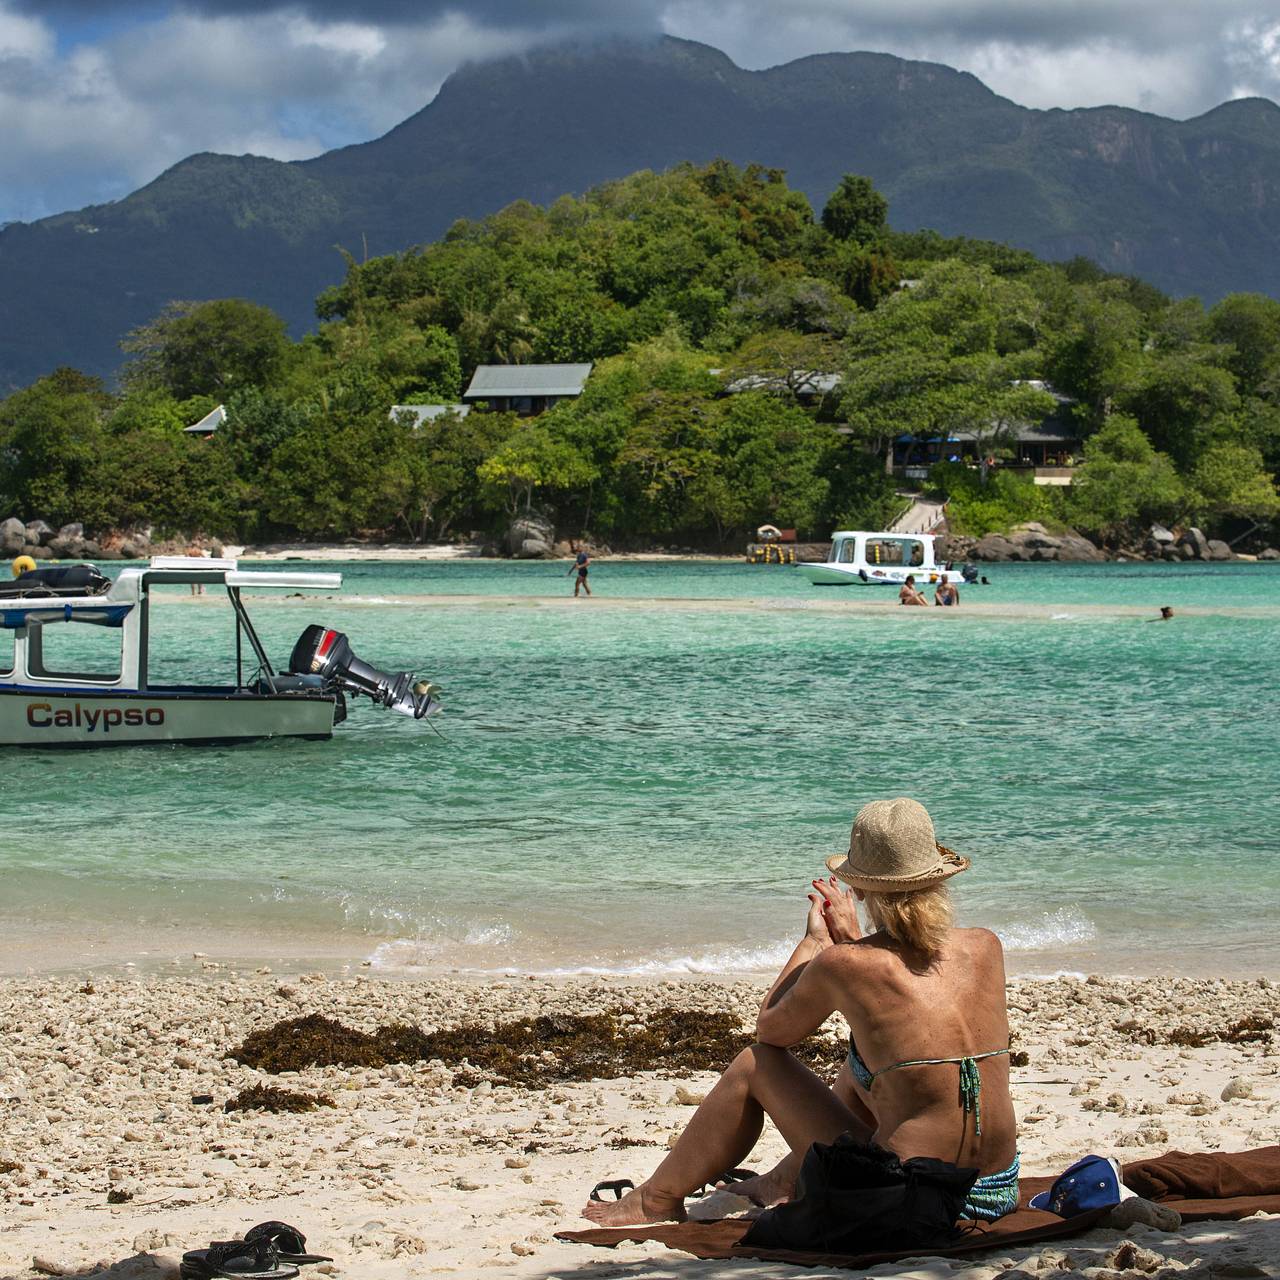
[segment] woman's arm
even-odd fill
[[[763,1004],[757,1020],[756,1037],[759,1042],[785,1048],[793,1046],[814,1032],[836,1008],[835,991],[830,962],[831,947],[820,948],[806,937],[796,949]]]
[[[833,1004],[816,1013],[823,1003],[826,984],[815,974],[807,980],[813,961],[833,945],[825,916],[826,904],[821,894],[809,894],[810,905],[805,935],[782,968],[762,1003],[756,1026],[756,1038],[763,1043],[786,1047],[796,1043],[815,1030],[832,1010]]]

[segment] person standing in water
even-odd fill
[[[581,589],[588,597],[592,594],[589,586],[588,579],[590,556],[584,548],[577,552],[575,562],[570,568],[568,573],[577,572],[577,578],[575,582],[574,593],[576,599]]]
[[[187,557],[198,558],[203,558],[205,553],[201,547],[193,541],[188,547],[185,553]],[[203,584],[195,583],[191,583],[191,592],[192,596],[204,594],[204,588]]]

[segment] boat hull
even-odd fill
[[[249,692],[129,692],[27,689],[0,689],[0,746],[35,748],[101,748],[119,746],[178,744],[224,744],[280,737],[323,739],[332,737],[337,699],[330,695],[261,695]]]
[[[964,585],[963,575],[953,570],[918,568],[863,568],[853,565],[822,563],[802,563],[795,567],[815,586],[862,586],[901,587],[909,574],[914,576],[917,586],[922,587],[946,580],[957,585]]]

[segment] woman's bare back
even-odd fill
[[[858,1095],[876,1119],[874,1141],[903,1157],[930,1156],[989,1173],[1006,1168],[1016,1152],[1016,1126],[1009,1090],[1009,1058],[1003,1053],[977,1061],[980,1084],[977,1115],[962,1106],[959,1062],[897,1067],[893,1065],[922,1059],[957,1059],[1007,1049],[1009,1041],[1002,948],[995,935],[984,929],[951,929],[945,950],[930,965],[913,970],[902,947],[878,933],[833,949],[846,978],[839,1007],[851,1027],[854,1044],[866,1068],[876,1076],[869,1087],[857,1086]]]

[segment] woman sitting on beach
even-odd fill
[[[616,1202],[591,1201],[583,1215],[605,1227],[685,1219],[684,1197],[742,1162],[757,1143],[767,1113],[792,1151],[771,1173],[733,1184],[732,1191],[765,1205],[790,1198],[801,1160],[812,1143],[831,1143],[842,1134],[903,1160],[926,1156],[980,1172],[965,1202],[964,1216],[993,1220],[1016,1208],[1018,1168],[1015,1119],[1009,1091],[1008,1028],[1002,946],[986,929],[955,929],[946,879],[970,866],[968,860],[936,843],[931,818],[919,802],[903,798],[869,803],[856,816],[847,853],[827,860],[833,879],[813,881],[806,933],[761,1004],[754,1043],[737,1056],[696,1111],[676,1145],[651,1176]],[[852,1028],[848,1057],[831,1087],[787,1051],[821,1026],[837,1010]],[[876,932],[862,936],[853,897],[864,903]]]

